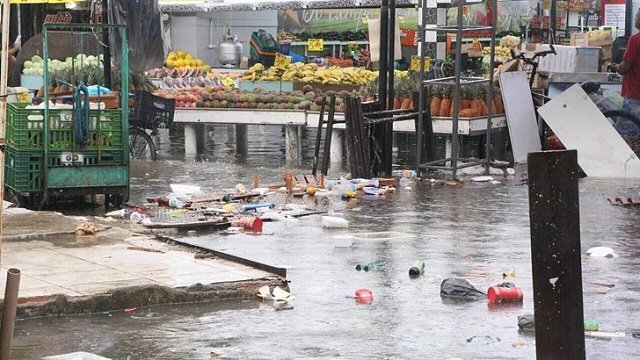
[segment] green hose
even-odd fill
[[[89,93],[87,88],[84,84],[80,84],[77,88],[73,96],[74,108],[74,134],[76,143],[83,145],[87,143],[90,136],[89,132],[90,120],[90,108]],[[84,101],[82,97],[84,94]]]

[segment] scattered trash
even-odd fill
[[[341,248],[347,248],[352,246],[353,244],[353,236],[349,235],[337,235],[333,236],[334,243],[334,247]]]
[[[490,344],[503,341],[498,337],[487,336],[473,336],[465,340],[470,343],[473,342],[481,342],[486,344]]]
[[[177,184],[170,184],[170,187],[173,193],[187,195],[192,195],[201,192],[201,188],[202,187],[193,185]]]
[[[486,294],[476,288],[465,279],[461,278],[447,278],[441,283],[440,294],[443,299],[458,301],[475,301],[480,300],[486,297]]]
[[[640,205],[640,197],[636,196],[631,197],[627,196],[613,196],[615,197],[610,197],[607,199],[610,203],[611,205],[622,206],[635,206]]]
[[[284,290],[277,286],[271,291],[268,285],[264,285],[263,287],[259,288],[257,296],[265,300],[272,300],[278,302],[286,302],[294,299],[290,293]]]
[[[121,210],[117,210],[106,213],[105,216],[108,216],[116,218],[124,218],[128,217],[128,211],[125,209],[119,209]]]
[[[598,246],[600,247],[594,247],[587,250],[587,255],[591,256],[592,257],[618,257],[614,252],[612,248],[603,246]]]
[[[530,333],[534,333],[535,331],[535,318],[533,314],[525,314],[527,315],[522,315],[518,316],[518,327],[520,331]]]
[[[512,168],[508,168],[505,170],[506,174],[510,175],[514,175],[516,174],[516,170]]]
[[[640,339],[640,329],[632,329],[631,331],[631,335],[633,338]]]
[[[375,261],[370,263],[362,264],[357,264],[355,268],[358,271],[362,271],[360,270],[367,271],[378,271],[383,269],[386,265],[386,263],[382,261]]]
[[[170,198],[168,203],[169,207],[174,208],[182,208],[184,207],[184,203],[180,200],[176,198]]]
[[[305,190],[305,193],[311,196],[315,196],[316,192],[316,188],[312,186],[307,186]]]
[[[521,289],[512,283],[508,282],[491,287],[487,291],[487,297],[489,301],[494,303],[511,302],[522,302],[523,298],[523,294]]]
[[[239,183],[234,188],[236,194],[245,194],[248,192],[246,188],[243,184]]]
[[[161,250],[148,248],[137,246],[128,246],[127,249],[130,250],[143,251],[148,252],[161,253],[165,253],[165,252]]]
[[[622,338],[626,336],[627,335],[623,332],[611,332],[591,331],[585,331],[585,336],[589,337],[598,338],[608,339],[615,338]]]
[[[357,179],[352,179],[351,182],[353,184],[360,185],[366,187],[379,187],[381,182],[377,179],[369,179],[355,178]]]
[[[470,181],[477,182],[487,182],[492,181],[495,179],[491,176],[475,176],[471,178],[470,177]]]
[[[424,261],[420,260],[417,260],[409,269],[409,276],[412,277],[417,277],[423,274],[425,270],[425,265]]]
[[[355,298],[357,303],[362,304],[368,304],[372,303],[374,299],[371,290],[364,288],[360,289],[357,289],[355,293]]]
[[[348,226],[348,221],[345,219],[337,217],[329,216],[322,216],[322,224],[324,228],[347,228]]]
[[[503,184],[499,181],[495,180],[492,180],[488,182],[493,185],[496,185]]]
[[[510,277],[515,277],[516,275],[516,270],[514,269],[510,269],[512,270],[505,271],[502,275],[503,279]]]
[[[259,218],[252,218],[247,217],[231,222],[231,226],[253,231],[254,232],[262,232],[263,226],[263,220]]]
[[[512,347],[521,347],[525,345],[526,344],[522,341],[517,341],[513,343],[512,342]]]
[[[98,229],[95,224],[91,223],[85,223],[85,224],[78,225],[74,231],[74,234],[78,236],[89,235],[95,235],[98,231]]]
[[[125,308],[123,311],[126,313],[130,313],[133,312],[137,310],[137,307],[133,307],[129,308]]]
[[[585,320],[584,323],[584,330],[587,331],[598,331],[598,325],[597,321],[593,320]]]
[[[259,208],[272,208],[274,207],[273,203],[267,202],[263,203],[261,203],[247,204],[242,206],[242,210],[245,211],[255,210]]]
[[[135,211],[130,214],[129,219],[132,224],[139,224],[147,217],[146,215],[136,211]]]

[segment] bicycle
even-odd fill
[[[175,100],[156,96],[146,91],[140,90],[135,90],[131,92],[133,97],[130,101],[129,124],[129,153],[131,159],[156,161],[157,157],[157,147],[152,137],[157,135],[159,129],[172,127],[175,105]]]

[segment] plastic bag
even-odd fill
[[[440,296],[444,299],[462,301],[476,301],[486,298],[486,294],[476,288],[465,279],[461,278],[447,278],[441,284]]]
[[[109,23],[114,24],[123,24],[127,26],[127,31],[129,54],[129,72],[140,72],[162,66],[164,62],[164,50],[161,27],[161,16],[158,3],[157,1],[140,1],[118,0],[109,0]],[[120,59],[121,41],[118,31],[110,31],[110,48],[113,54],[114,63],[119,66],[118,60]]]
[[[525,332],[535,332],[535,319],[533,314],[528,314],[524,315],[518,316],[518,327],[520,331]]]

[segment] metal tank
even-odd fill
[[[237,67],[240,65],[243,46],[238,40],[237,35],[231,35],[230,30],[228,31],[223,42],[219,44],[218,49],[218,60],[222,66],[230,66]]]

